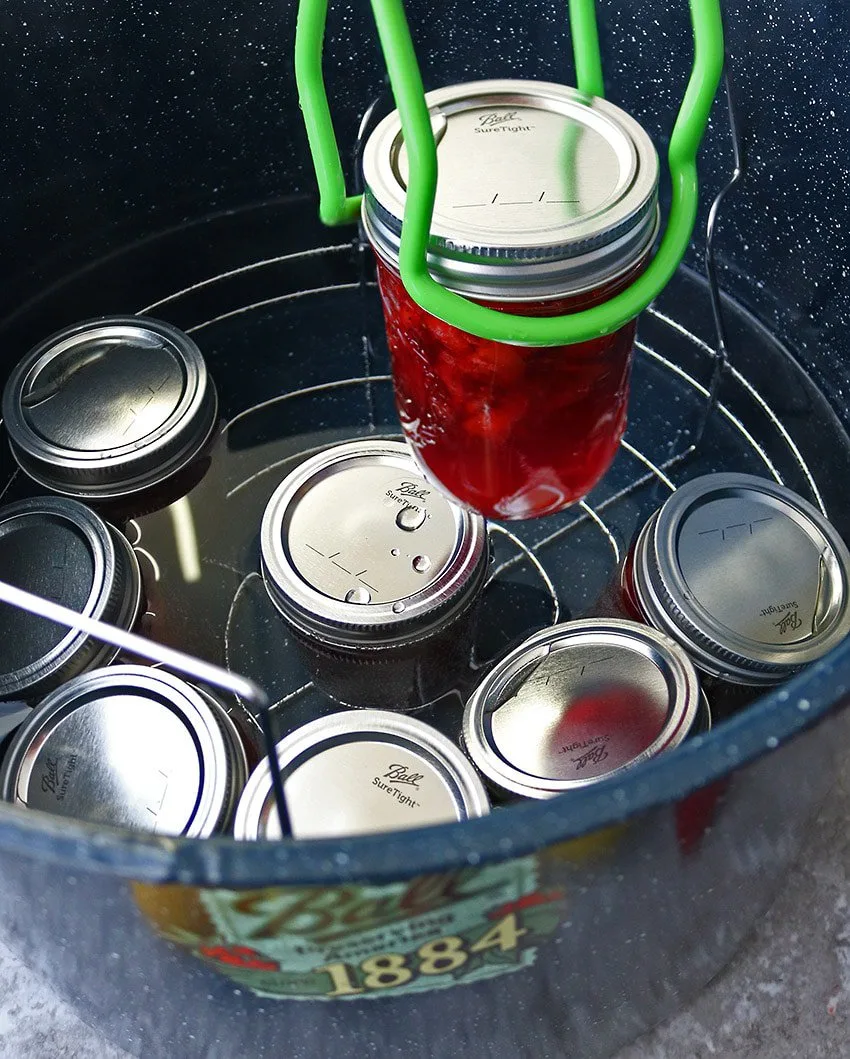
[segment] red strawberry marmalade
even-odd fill
[[[548,347],[523,347],[476,338],[425,313],[408,295],[397,273],[378,258],[378,275],[392,364],[396,401],[404,433],[425,471],[456,499],[492,518],[522,519],[556,512],[584,497],[602,477],[614,459],[625,428],[636,320],[607,336],[579,344]],[[515,303],[486,301],[488,306],[522,315],[553,316],[597,305],[625,288],[641,269],[642,262],[620,279],[583,294],[553,300]]]

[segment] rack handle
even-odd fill
[[[437,154],[421,77],[402,0],[371,0],[372,9],[409,156],[409,183],[406,196],[399,255],[400,278],[413,300],[426,312],[479,338],[537,346],[565,345],[587,341],[612,332],[634,319],[663,289],[675,273],[690,242],[698,208],[697,154],[723,70],[724,50],[720,0],[689,0],[694,49],[692,70],[669,141],[668,158],[672,187],[671,205],[665,232],[652,262],[630,286],[601,305],[558,317],[524,317],[490,309],[442,287],[428,273],[426,257],[437,182]],[[361,197],[346,195],[343,172],[322,74],[322,57],[328,0],[300,0],[296,29],[295,67],[299,96],[320,193],[320,218],[328,225],[348,223],[357,219]],[[593,0],[570,0],[569,5],[579,89],[593,95],[602,93],[603,83]]]

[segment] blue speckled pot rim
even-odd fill
[[[94,825],[9,806],[0,808],[0,852],[43,859],[73,870],[97,871],[136,880],[204,886],[332,885],[347,880],[391,881],[509,859],[622,822],[629,817],[675,801],[774,750],[820,722],[844,702],[850,682],[850,638],[826,657],[718,728],[609,781],[546,801],[522,803],[475,820],[399,833],[334,840],[243,842],[227,839],[186,840],[152,836]]]

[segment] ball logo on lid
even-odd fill
[[[795,631],[801,628],[803,623],[799,616],[796,604],[784,605],[795,607],[777,621],[773,623],[777,629],[780,637],[790,631]]]
[[[381,779],[377,775],[373,780],[373,785],[393,795],[400,805],[415,808],[419,807],[420,802],[400,790],[399,786],[410,786],[419,792],[421,783],[425,778],[423,773],[413,771],[403,764],[391,764]]]
[[[531,131],[535,126],[531,124],[516,124],[520,120],[517,116],[520,112],[516,110],[510,111],[492,111],[483,113],[478,116],[478,127],[473,130],[477,133],[487,133],[495,131],[506,131],[510,132]]]
[[[70,780],[77,766],[78,755],[72,753],[68,758],[60,780],[59,771],[59,763],[57,757],[47,757],[41,779],[41,792],[53,794],[57,801],[64,801]]]
[[[571,759],[577,773],[591,764],[598,764],[608,758],[608,751],[605,745],[608,740],[608,736],[597,736],[583,743],[574,743],[562,748],[561,753],[569,753],[578,749],[583,749],[589,745],[591,748]]]
[[[399,512],[397,523],[401,529],[409,530],[420,528],[423,522],[432,518],[432,514],[427,508],[428,498],[433,491],[424,486],[424,482],[403,481],[399,484],[390,484],[385,491],[385,497],[402,508],[403,512]],[[406,522],[404,512],[415,514],[419,516],[414,523]]]
[[[403,765],[397,764],[392,764],[384,775],[391,782],[395,784],[408,784],[417,788],[424,777],[422,773],[418,773],[410,771]]]
[[[420,483],[404,481],[397,487],[397,491],[400,496],[417,499],[425,501],[431,492]]]

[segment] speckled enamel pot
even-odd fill
[[[8,805],[0,813],[0,931],[88,1022],[144,1059],[246,1055],[320,1059],[382,1053],[411,1056],[605,1056],[682,1005],[726,964],[775,894],[828,790],[836,755],[846,755],[850,644],[846,643],[710,732],[604,783],[542,802],[509,805],[483,818],[406,833],[303,842],[184,841],[70,822]],[[51,5],[24,0],[4,26],[4,128],[0,207],[0,345],[4,379],[26,351],[55,330],[96,315],[146,313],[193,334],[216,381],[224,418],[271,401],[227,430],[227,445],[249,475],[268,472],[255,450],[263,437],[303,439],[281,460],[354,436],[397,433],[378,299],[366,261],[346,233],[321,228],[291,70],[295,7],[273,5]],[[699,235],[685,266],[641,323],[627,444],[589,505],[500,539],[511,576],[500,590],[507,614],[536,613],[538,626],[553,619],[549,589],[529,550],[574,616],[589,607],[634,529],[665,499],[670,483],[719,469],[778,477],[826,513],[846,540],[849,530],[850,290],[845,273],[850,201],[836,171],[850,135],[845,69],[850,27],[838,2],[801,14],[792,0],[729,0],[725,19],[750,172],[722,204],[716,247],[730,358],[707,429],[689,456],[710,378],[715,338]],[[490,75],[570,81],[566,13],[502,0],[491,7],[447,8],[412,0],[406,5],[428,87]],[[655,0],[647,5],[606,5],[601,12],[608,96],[640,120],[661,151],[692,55],[684,1]],[[339,141],[348,151],[383,75],[363,8],[344,4],[330,11],[327,69]],[[700,157],[703,219],[733,164],[721,105]],[[307,720],[306,694],[287,703],[287,724]],[[5,447],[0,454],[0,489],[15,471]],[[220,568],[228,602],[241,577]],[[207,480],[198,488],[226,493],[238,483]]]

